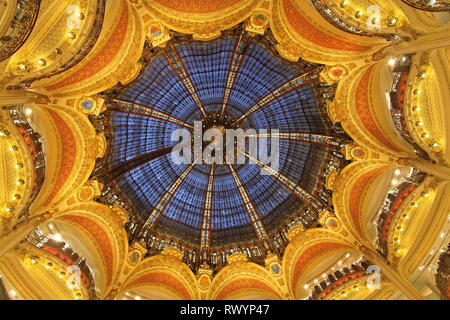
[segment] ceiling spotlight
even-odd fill
[[[75,33],[71,32],[70,32],[66,35],[71,39],[75,39],[76,37]]]
[[[361,17],[363,13],[360,11],[356,11],[355,16],[356,18],[360,18]]]
[[[40,59],[37,61],[38,65],[43,66],[47,65],[46,64],[46,60],[44,59]]]
[[[399,20],[395,17],[390,17],[387,20],[387,24],[390,26],[394,26],[397,22]]]
[[[395,175],[400,175],[401,171],[400,173],[400,169],[397,169],[394,171]]]
[[[345,1],[341,1],[340,4],[341,7],[344,8],[347,6],[348,2],[349,1],[343,0]]]
[[[397,61],[393,58],[392,58],[388,60],[388,64],[391,66],[394,66],[396,62]]]
[[[23,71],[27,70],[27,66],[24,64],[19,64],[19,69]]]

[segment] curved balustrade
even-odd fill
[[[392,191],[388,193],[385,200],[382,205],[378,220],[377,229],[378,238],[377,236],[378,251],[382,256],[387,257],[388,253],[388,245],[387,240],[392,220],[400,206],[408,195],[412,192],[422,183],[426,176],[426,174],[415,169],[414,169],[413,173],[408,177],[399,183],[399,185]]]
[[[25,43],[34,27],[39,11],[41,0],[18,0],[16,12],[9,28],[5,34],[0,39],[0,61],[5,60],[11,56]]]
[[[94,22],[89,34],[85,40],[81,47],[69,61],[61,65],[57,68],[49,73],[44,74],[40,76],[30,78],[22,81],[19,85],[13,86],[8,87],[9,90],[14,89],[26,88],[30,87],[32,83],[38,80],[51,77],[64,72],[74,67],[86,57],[93,48],[97,41],[101,32],[103,24],[105,13],[105,6],[106,0],[98,0],[97,7],[95,14]]]
[[[348,24],[337,16],[326,4],[323,0],[310,0],[316,9],[321,15],[326,20],[337,28],[346,32],[362,36],[373,37],[382,37],[389,41],[396,41],[400,39],[399,35],[388,33],[368,32],[354,27]]]
[[[439,262],[436,275],[435,276],[436,285],[440,289],[441,293],[441,300],[450,300],[450,243],[447,248],[447,251],[442,253],[439,258]]]
[[[366,270],[372,263],[367,260],[361,262],[358,264],[352,264],[350,268],[345,267],[342,271],[339,270],[334,272],[333,274],[329,274],[327,278],[319,283],[319,285],[315,285],[312,293],[308,300],[321,300],[323,299],[334,290],[351,280],[359,278],[364,276],[367,274]]]
[[[40,136],[37,132],[35,132],[28,122],[23,112],[23,105],[15,106],[9,107],[10,115],[15,125],[23,137],[28,146],[28,150],[30,153],[34,166],[34,171],[33,173],[34,179],[32,192],[25,206],[18,217],[19,223],[23,221],[29,214],[29,208],[38,195],[43,185],[45,178],[45,158],[41,143],[39,140]]]
[[[27,237],[27,241],[35,246],[40,249],[50,253],[54,255],[69,265],[79,267],[81,278],[81,280],[85,285],[88,291],[90,301],[98,298],[95,291],[95,284],[93,276],[89,268],[86,263],[86,260],[82,258],[75,252],[63,242],[59,242],[45,237],[37,230],[36,230]]]
[[[407,127],[404,115],[404,97],[407,81],[409,77],[411,62],[411,56],[405,56],[398,60],[393,70],[393,82],[389,96],[390,110],[392,119],[395,127],[399,134],[409,143],[414,147],[416,154],[423,158],[428,160],[429,158],[428,154],[414,141]]]
[[[450,2],[440,1],[442,0],[402,0],[404,3],[412,7],[420,10],[436,12],[443,11],[450,11]]]

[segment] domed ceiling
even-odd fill
[[[108,144],[107,156],[98,162],[93,175],[106,185],[100,201],[124,206],[130,216],[128,232],[131,241],[145,241],[150,248],[155,240],[162,238],[199,253],[203,251],[216,252],[236,248],[252,248],[258,252],[269,250],[278,251],[288,225],[293,222],[301,223],[308,227],[317,226],[319,213],[324,210],[331,210],[331,192],[324,188],[326,176],[331,167],[341,168],[346,163],[339,151],[348,137],[338,125],[333,125],[326,115],[327,101],[333,98],[335,87],[322,82],[319,75],[324,66],[301,60],[294,63],[283,59],[274,48],[276,42],[268,30],[264,36],[250,34],[239,26],[223,32],[220,38],[210,41],[196,41],[188,36],[175,33],[164,48],[151,48],[147,44],[140,62],[143,66],[139,75],[126,86],[119,85],[103,94],[108,109],[92,121],[96,127],[106,133]],[[279,129],[279,135],[267,136],[279,141],[279,165],[268,175],[261,175],[261,166],[270,171],[270,165],[248,163],[248,158],[245,164],[175,164],[170,154],[178,142],[171,139],[172,131],[182,128],[193,131],[194,121],[202,121],[203,131],[209,128],[268,130]]]

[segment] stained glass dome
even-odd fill
[[[347,138],[339,126],[332,124],[326,113],[327,102],[333,98],[335,87],[320,81],[322,66],[306,61],[290,62],[281,57],[275,49],[276,42],[268,30],[267,35],[252,35],[239,27],[224,32],[220,38],[210,41],[195,41],[190,37],[175,33],[164,48],[146,46],[141,61],[143,66],[139,75],[130,84],[117,86],[104,94],[108,109],[93,121],[106,132],[108,143],[107,155],[97,163],[94,175],[106,185],[100,201],[122,205],[131,217],[127,226],[130,241],[145,241],[148,248],[157,248],[163,242],[194,253],[194,262],[204,251],[204,259],[213,259],[218,253],[233,250],[243,251],[250,256],[281,249],[288,227],[299,222],[307,226],[316,226],[320,212],[331,208],[331,192],[324,188],[326,176],[331,167],[343,166],[344,161],[340,150]],[[181,128],[192,130],[195,121],[201,121],[207,127],[212,125],[232,128],[278,130],[279,160],[278,168],[268,175],[261,175],[261,166],[270,171],[270,166],[250,163],[238,164],[175,164],[170,156],[176,142],[171,139],[172,131]]]

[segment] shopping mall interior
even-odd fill
[[[450,299],[450,0],[0,0],[0,281],[0,300],[446,300]],[[253,157],[233,141],[225,161],[220,161],[221,148],[211,150],[210,145],[225,138],[225,132],[247,131],[271,152],[270,162]],[[172,137],[179,128],[190,134],[199,130],[204,139],[192,147],[190,135],[188,152],[200,150],[200,158],[178,164],[173,157],[178,140]],[[206,140],[207,132],[216,132],[215,139]],[[228,156],[244,161],[228,161]]]

